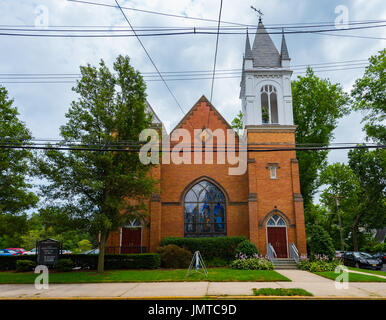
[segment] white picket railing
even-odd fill
[[[291,243],[290,246],[290,258],[293,258],[298,265],[299,262],[299,254],[297,249],[294,243]]]
[[[270,261],[273,261],[274,258],[277,258],[277,255],[273,247],[269,242],[267,245],[267,254]]]

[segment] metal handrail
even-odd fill
[[[267,254],[270,261],[273,261],[274,258],[277,258],[277,255],[273,247],[270,243],[267,243]]]
[[[290,257],[294,259],[296,263],[299,263],[299,253],[294,243],[291,243],[290,246]]]

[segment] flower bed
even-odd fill
[[[302,255],[299,260],[298,267],[298,268],[302,270],[306,270],[312,272],[317,272],[334,271],[337,266],[341,264],[339,260],[335,258],[331,259],[328,256],[324,255],[316,255],[310,259],[305,256]]]
[[[246,255],[242,254],[237,257],[239,258],[231,263],[230,267],[234,269],[245,270],[273,270],[274,266],[272,262],[268,260],[268,258],[267,257],[259,256],[258,254],[254,254],[251,258]]]

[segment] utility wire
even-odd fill
[[[216,62],[217,58],[218,46],[219,36],[220,24],[222,9],[223,0],[221,0],[220,5],[219,14],[217,31],[216,42],[214,58],[213,72],[211,88],[210,100],[208,101],[212,102],[213,91],[214,83],[216,68]],[[208,123],[209,121],[209,111],[208,113]]]
[[[152,58],[139,37],[133,28],[131,24],[126,15],[120,6],[117,0],[115,0],[116,3],[122,14],[132,30],[145,52],[151,62],[156,70],[159,76],[162,80],[165,85],[177,104],[183,114],[185,114],[185,113],[177,99],[173,93],[165,80],[159,70]]]

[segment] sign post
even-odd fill
[[[59,241],[58,241],[51,239],[48,239],[44,240],[38,241],[37,246],[37,264],[40,265],[44,265],[54,267],[58,259],[60,251],[61,250]]]

